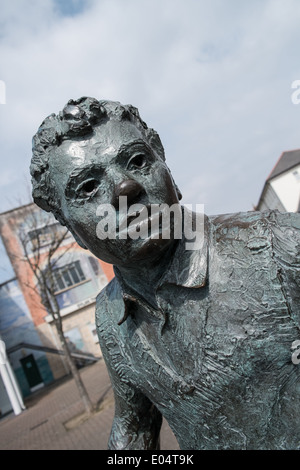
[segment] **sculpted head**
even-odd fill
[[[165,240],[99,240],[96,234],[97,223],[99,219],[96,214],[100,204],[111,204],[117,208],[118,199],[122,195],[126,196],[129,204],[139,203],[145,205],[165,203],[171,205],[178,202],[181,196],[166,165],[163,146],[157,133],[143,122],[136,108],[130,105],[124,105],[111,101],[101,101],[85,97],[75,101],[71,99],[60,113],[51,115],[44,120],[33,139],[33,154],[30,170],[32,176],[33,196],[35,203],[43,209],[52,213],[61,224],[67,226],[81,246],[88,249],[101,259],[114,264],[122,264],[149,257],[160,253],[169,243]]]

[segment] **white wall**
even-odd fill
[[[12,407],[6,390],[1,376],[0,374],[0,417],[11,411],[12,411]]]
[[[299,204],[300,194],[300,165],[297,166],[273,179],[270,183],[273,189],[282,203],[286,211],[291,212],[297,212]],[[297,174],[294,173],[297,172]]]

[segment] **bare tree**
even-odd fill
[[[45,234],[39,229],[38,212],[31,211],[25,227],[20,234],[20,239],[23,247],[24,255],[23,260],[29,267],[34,276],[36,282],[36,286],[27,285],[36,290],[45,309],[52,318],[68,365],[77,387],[86,412],[90,415],[94,408],[82,380],[74,359],[71,354],[63,329],[63,325],[59,305],[56,296],[57,287],[55,275],[57,275],[57,266],[62,257],[75,245],[75,242],[66,243],[66,240],[69,235],[69,231],[57,223],[53,223],[52,215],[44,226],[47,227],[47,245],[45,249]]]

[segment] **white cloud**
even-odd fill
[[[85,95],[117,100],[137,106],[146,122],[158,131],[165,146],[169,165],[188,203],[205,203],[209,213],[226,212],[251,209],[257,201],[265,179],[282,151],[299,146],[300,109],[290,101],[292,80],[300,79],[300,64],[298,58],[300,7],[298,0],[259,0],[248,2],[215,0],[210,2],[195,0],[112,0],[90,1],[82,12],[74,16],[61,16],[52,0],[16,0],[12,1],[2,1],[0,49],[2,80],[6,82],[7,105],[0,105],[1,142],[3,161],[6,171],[21,183],[30,163],[31,138],[46,115],[60,110],[69,98],[76,98]],[[8,187],[0,183],[0,193],[7,195]],[[3,202],[0,210],[7,210],[7,203]]]

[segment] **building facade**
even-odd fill
[[[273,210],[277,209],[281,212],[300,212],[300,148],[299,150],[295,150],[283,152],[266,181],[263,190],[255,210],[263,211],[271,209]]]
[[[37,388],[63,376],[69,372],[64,356],[57,353],[62,350],[52,316],[44,307],[37,282],[31,264],[38,263],[42,271],[49,261],[50,253],[53,266],[55,295],[63,322],[64,333],[68,340],[71,350],[100,358],[101,354],[96,333],[94,317],[96,296],[114,276],[112,266],[97,259],[89,252],[79,247],[69,232],[66,236],[61,236],[66,230],[57,223],[52,215],[41,210],[34,204],[29,204],[0,214],[0,232],[3,243],[15,273],[15,279],[3,284],[0,289],[0,333],[5,344],[10,362],[19,382],[23,395],[26,396]]]
[[[35,390],[53,381],[53,376],[47,360],[46,354],[42,350],[34,352],[23,345],[30,344],[42,346],[40,339],[16,279],[11,279],[0,285],[0,338],[3,355],[0,367],[0,417],[13,410],[18,414],[22,408],[20,404],[19,391],[22,397],[25,397]]]

